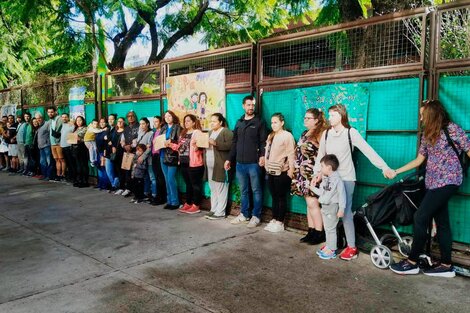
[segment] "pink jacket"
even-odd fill
[[[190,163],[189,164],[190,167],[199,167],[204,165],[204,161],[203,154],[204,150],[205,149],[196,147],[195,145],[197,137],[201,132],[200,130],[194,130],[191,137],[189,156]],[[180,142],[176,144],[170,144],[171,149],[177,151],[178,151],[179,148],[181,143]]]

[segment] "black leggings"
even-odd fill
[[[202,191],[204,170],[204,166],[196,167],[190,167],[184,164],[180,164],[181,172],[184,180],[186,184],[186,204],[193,204],[199,206],[202,201]]]
[[[280,176],[274,176],[268,174],[268,187],[271,193],[272,197],[272,209],[273,219],[279,221],[284,222],[285,215],[287,210],[287,198],[290,191],[291,182],[291,178],[287,174],[287,172],[282,172]]]
[[[89,155],[88,150],[83,142],[81,142],[76,145],[73,145],[72,150],[72,154],[74,158],[75,162],[76,177],[76,181],[80,183],[88,183],[89,173],[88,160],[89,162]]]
[[[410,260],[416,262],[423,251],[429,236],[428,231],[429,226],[433,218],[434,218],[437,225],[437,237],[440,245],[441,263],[447,264],[451,264],[452,237],[449,218],[448,206],[448,202],[452,196],[457,192],[459,186],[453,185],[448,185],[437,189],[427,190],[424,198],[414,217],[414,230],[412,248],[409,257]]]
[[[157,184],[157,198],[161,200],[166,200],[167,198],[166,184],[164,175],[161,166],[160,158],[160,154],[154,154],[152,157],[152,165],[154,173],[156,178]]]

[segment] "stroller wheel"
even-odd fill
[[[405,236],[403,237],[402,238],[402,243],[401,241],[398,245],[398,249],[400,253],[401,254],[405,257],[408,257],[411,251],[412,241],[413,243],[413,238],[410,236]]]
[[[391,250],[387,247],[383,245],[377,245],[372,248],[370,255],[373,264],[377,267],[381,269],[385,269],[389,267],[393,261],[393,258]]]
[[[388,246],[393,246],[395,243],[397,238],[392,234],[384,234],[380,239],[380,241],[381,245]]]

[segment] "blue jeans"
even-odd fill
[[[98,183],[98,187],[101,189],[106,189],[108,185],[109,181],[107,175],[105,167],[100,165],[98,166],[97,167]],[[98,158],[98,160],[101,160],[101,157],[104,155],[101,153],[99,153]]]
[[[113,188],[118,188],[119,186],[119,178],[116,174],[115,176],[114,165],[114,163],[108,158],[106,158],[105,161],[105,168],[108,179],[110,181]]]
[[[177,166],[169,166],[164,164],[163,161],[163,156],[161,159],[160,157],[161,165],[165,177],[167,192],[167,203],[171,205],[179,205],[178,189],[177,188],[176,178]]]
[[[346,194],[346,207],[344,211],[344,215],[342,219],[343,221],[344,228],[348,246],[351,247],[356,247],[355,238],[355,228],[353,218],[354,220],[354,215],[352,211],[353,194],[355,187],[355,181],[344,181],[344,183]]]
[[[262,203],[263,199],[262,193],[261,178],[261,169],[257,163],[251,163],[247,164],[237,163],[236,166],[236,176],[240,185],[241,195],[241,213],[246,217],[250,217],[249,209],[250,203],[250,186],[253,193],[253,209],[252,216],[257,216],[255,217],[261,218]]]
[[[146,177],[145,178],[145,183],[144,192],[145,194],[149,194],[151,192],[152,197],[156,197],[157,193],[157,182],[155,174],[151,163],[149,165]]]
[[[51,178],[52,166],[51,161],[52,163],[52,155],[51,148],[52,147],[48,146],[40,149],[40,162],[41,172],[44,177]]]

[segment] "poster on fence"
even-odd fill
[[[179,117],[181,121],[186,114],[195,114],[201,122],[202,128],[206,131],[210,126],[210,116],[214,113],[220,113],[226,116],[225,87],[225,69],[216,70],[190,74],[168,77],[166,88],[167,89],[168,109],[174,112]]]
[[[369,90],[360,84],[335,84],[335,85],[312,87],[299,89],[304,110],[303,115],[308,108],[318,108],[325,112],[325,117],[328,118],[328,108],[336,104],[342,104],[346,106],[350,125],[358,130],[361,135],[366,139],[367,121],[367,117],[369,101]],[[293,127],[304,127],[299,123]]]
[[[1,107],[1,116],[6,116],[11,115],[16,116],[17,106],[14,104],[6,104],[2,106]]]
[[[85,118],[85,99],[86,87],[74,87],[69,90],[69,98],[70,118],[74,120],[75,120],[77,116],[81,116]]]

